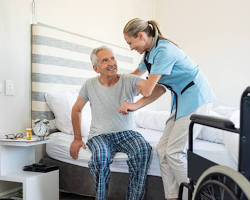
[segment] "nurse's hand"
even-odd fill
[[[125,114],[129,114],[127,113],[135,111],[138,109],[136,104],[135,103],[125,102],[120,106],[119,112],[125,115]]]

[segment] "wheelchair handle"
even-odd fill
[[[250,86],[248,87],[247,87],[244,91],[242,95],[242,97],[249,96],[250,92]]]
[[[229,120],[221,118],[211,116],[207,116],[203,115],[193,114],[190,118],[193,122],[198,124],[207,126],[215,128],[232,132],[239,133],[239,129],[235,128],[235,126],[233,122]]]

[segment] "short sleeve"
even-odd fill
[[[81,89],[80,88],[79,96],[85,100],[85,101],[89,101],[88,95],[87,84],[87,80],[83,85]]]
[[[174,65],[176,62],[176,56],[175,49],[172,49],[163,48],[159,49],[154,58],[154,61],[152,65],[151,64],[151,69],[150,74],[151,74],[160,75],[158,74],[166,75],[170,75]]]
[[[133,79],[133,83],[132,81],[133,87],[133,96],[137,96],[140,94],[139,91],[134,87],[138,85],[139,81],[143,80],[139,77],[138,76],[134,76]]]
[[[136,90],[135,86],[138,85],[139,81],[142,80],[140,77],[132,74],[127,74],[129,75],[126,75],[125,79],[128,80],[129,80],[129,87],[127,87],[127,89],[129,88],[129,93],[133,96],[138,96],[140,93]]]

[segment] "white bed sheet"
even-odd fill
[[[82,147],[79,153],[78,160],[75,160],[70,157],[69,151],[71,143],[73,140],[73,135],[65,134],[61,132],[57,132],[50,135],[51,141],[46,146],[46,151],[48,155],[52,158],[65,162],[77,165],[79,166],[88,167],[88,161],[90,160],[91,154],[89,149],[84,150]],[[236,165],[228,152],[223,144],[212,143],[207,141],[199,140],[194,141],[194,152],[215,162],[220,164],[229,166],[236,169]],[[158,158],[157,154],[156,149],[157,144],[162,134],[162,132],[154,130],[148,129],[138,128],[137,131],[140,132],[151,145],[153,149],[150,166],[148,171],[148,175],[161,176]],[[128,169],[126,161],[127,159],[127,155],[123,153],[117,153],[114,158],[110,168],[111,171],[116,172],[128,173]],[[84,137],[84,141],[88,140]]]
[[[210,142],[203,140],[198,139],[194,141],[193,151],[198,154],[210,160],[221,165],[227,166],[232,168],[236,170],[238,170],[237,163],[233,158],[229,151],[224,144],[219,144]]]

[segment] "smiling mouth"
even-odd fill
[[[134,49],[139,53],[141,53],[140,49]]]
[[[118,68],[115,66],[110,66],[106,68],[108,69],[106,70],[111,71],[116,70]]]
[[[143,52],[139,50],[135,50],[140,54],[144,53]]]

